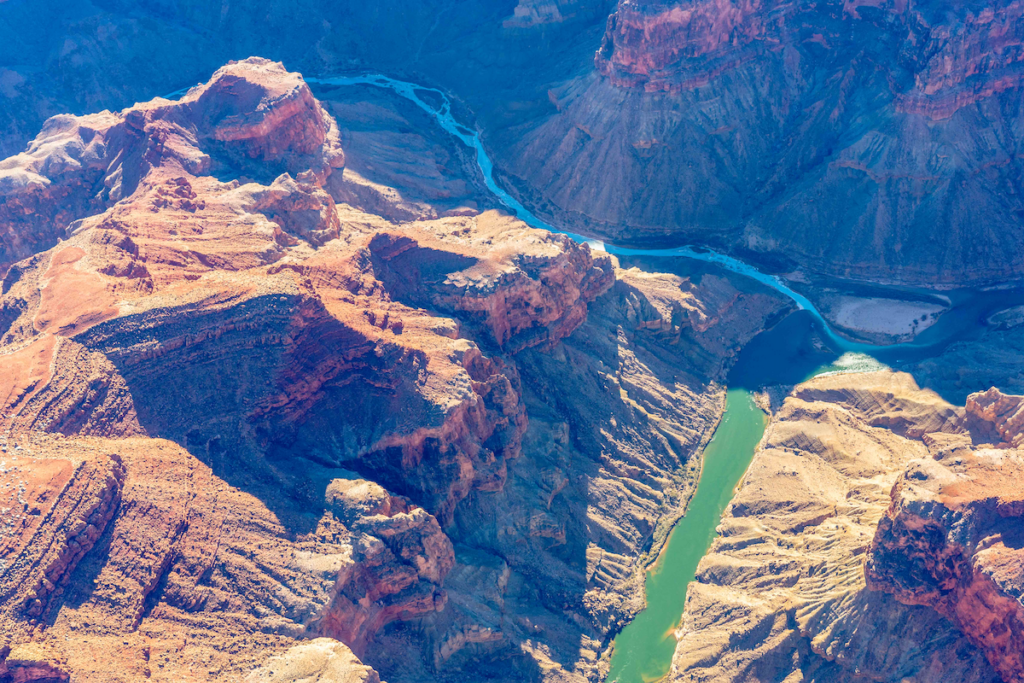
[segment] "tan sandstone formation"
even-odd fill
[[[932,457],[913,463],[893,487],[891,504],[876,531],[867,568],[868,586],[893,594],[902,604],[930,606],[953,622],[985,655],[1006,682],[1024,679],[1024,552],[1021,541],[1024,536],[1024,458],[1017,448],[1024,437],[1017,414],[1023,397],[1006,396],[994,389],[967,398],[966,419],[971,433],[925,437]]]
[[[970,444],[964,410],[950,405],[932,392],[919,389],[909,375],[885,371],[820,377],[796,387],[777,410],[753,462],[720,526],[721,534],[699,566],[696,580],[690,586],[670,678],[679,681],[928,681],[943,680],[995,682],[1003,670],[990,664],[976,639],[954,619],[945,619],[920,601],[878,591],[879,543],[897,508],[890,506],[890,489],[898,502],[903,481],[916,482],[922,467],[939,467],[935,460],[951,443]],[[892,557],[892,568],[908,568],[903,558]],[[865,579],[865,562],[872,568]]]
[[[245,678],[246,683],[379,683],[380,679],[374,670],[362,664],[344,644],[325,638],[319,638],[308,642],[294,646],[281,655],[273,657],[265,664]]]

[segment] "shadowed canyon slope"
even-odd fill
[[[787,303],[742,278],[700,269],[685,274],[646,272],[481,206],[480,178],[450,141],[412,126],[416,113],[377,92],[329,93],[319,102],[300,76],[269,60],[253,58],[228,64],[177,100],[157,99],[121,111],[51,118],[25,152],[5,160],[1,230],[6,268],[0,301],[0,506],[5,512],[0,545],[0,675],[15,680],[285,681],[317,676],[357,681],[584,680],[600,677],[610,636],[642,605],[643,559],[681,513],[692,487],[700,450],[721,413],[724,364]],[[391,154],[398,144],[417,151],[415,156]],[[366,178],[386,174],[397,188]]]
[[[609,19],[594,71],[560,83],[549,91],[556,111],[491,137],[517,189],[553,216],[627,242],[712,242],[790,268],[849,278],[929,284],[992,281],[1021,276],[1024,244],[1020,227],[1021,59],[1022,13],[1018,3],[787,3],[701,0],[690,2],[623,2]]]
[[[2,149],[14,154],[49,114],[120,107],[195,82],[229,59],[263,53],[312,75],[378,71],[447,89],[479,127],[504,185],[538,214],[575,229],[628,243],[710,243],[784,270],[800,268],[820,275],[927,285],[963,285],[1019,278],[1024,268],[1021,186],[1023,11],[1018,2],[768,2],[749,0],[624,1],[568,0],[355,3],[339,0],[260,4],[153,3],[7,0],[5,44],[0,50],[0,93],[5,99]],[[41,10],[54,16],[53,30],[41,31],[35,18]]]

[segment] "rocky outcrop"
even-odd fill
[[[586,317],[586,304],[608,289],[614,279],[610,260],[605,256],[595,259],[589,249],[564,236],[553,235],[545,238],[550,243],[542,246],[543,252],[513,256],[497,270],[484,256],[496,237],[521,236],[532,241],[535,237],[524,232],[522,226],[512,219],[487,214],[479,217],[463,252],[458,257],[402,235],[377,234],[368,247],[382,278],[397,296],[481,323],[485,342],[490,342],[505,350],[515,352],[534,345],[555,342],[575,330]],[[456,275],[451,272],[456,259],[462,267]]]
[[[41,460],[30,456],[20,445],[4,444],[2,457],[4,530],[0,556],[3,568],[3,582],[0,586],[5,620],[9,623],[37,624],[51,602],[59,598],[77,565],[96,543],[112,518],[119,502],[124,476],[123,464],[115,457],[97,462],[80,462],[52,459]]]
[[[742,681],[800,679],[826,680],[927,681],[942,678],[990,683],[1015,679],[989,657],[986,648],[948,611],[939,616],[927,602],[878,591],[879,539],[886,536],[898,503],[890,503],[890,495],[921,480],[922,463],[934,463],[932,456],[956,459],[954,444],[970,444],[963,413],[929,391],[919,389],[909,375],[886,372],[821,377],[796,387],[777,409],[763,441],[719,529],[720,535],[700,564],[695,581],[690,584],[671,675],[673,681]],[[905,578],[922,576],[906,556],[891,556],[888,566]],[[921,551],[939,566],[946,566],[937,547]],[[988,609],[975,611],[979,622],[991,623]],[[915,525],[922,537],[939,538]]]
[[[1024,631],[1024,609],[1021,605],[1022,590],[1021,515],[1024,510],[1024,489],[1021,484],[1024,461],[1014,446],[1021,432],[1006,420],[1006,407],[1019,405],[1020,397],[1007,397],[994,390],[968,398],[968,414],[975,426],[987,424],[990,429],[974,433],[974,437],[926,439],[932,456],[912,464],[892,489],[892,501],[875,534],[867,569],[868,585],[874,589],[891,593],[903,604],[929,606],[952,621],[983,652],[1005,681],[1017,680],[1024,676],[1021,635]],[[996,433],[995,443],[987,443],[987,436]]]
[[[720,384],[728,358],[786,305],[778,297],[724,273],[650,274],[494,211],[417,209],[397,191],[379,193],[378,204],[360,205],[338,144],[341,129],[295,73],[255,57],[229,65],[176,101],[160,99],[117,113],[62,118],[50,124],[26,154],[4,163],[13,175],[41,177],[32,193],[54,216],[59,204],[46,188],[95,199],[80,169],[66,176],[53,170],[94,141],[107,194],[69,218],[70,229],[35,236],[51,246],[10,265],[0,291],[0,421],[14,468],[6,471],[15,523],[8,547],[2,546],[0,647],[10,647],[7,669],[107,681],[264,678],[299,669],[324,678],[338,668],[373,676],[350,659],[352,652],[390,680],[439,680],[491,668],[498,679],[597,677],[608,635],[641,606],[644,554],[660,543],[690,494],[697,452],[721,411]],[[53,224],[23,215],[0,229],[29,233]],[[299,640],[323,637],[340,644],[293,651]],[[30,643],[42,649],[36,659],[20,654]],[[361,169],[374,160],[353,155]]]
[[[282,654],[271,658],[264,665],[247,676],[246,683],[379,683],[380,679],[373,669],[362,664],[344,644],[327,638],[319,638],[306,643],[294,646]]]
[[[763,41],[766,23],[771,23],[762,4],[755,0],[715,0],[680,3],[622,3],[609,18],[603,42],[595,57],[596,70],[617,85],[624,87],[641,87],[647,91],[677,91],[706,85],[709,80],[756,55],[750,44]]]
[[[972,427],[979,430],[982,434],[991,435],[993,443],[1004,444],[1016,448],[1024,444],[1024,397],[1019,396],[1005,395],[994,387],[985,392],[969,395],[966,404],[967,418]]]
[[[298,184],[289,176],[256,198],[257,210],[288,214],[315,209],[330,199],[315,191],[335,169],[345,166],[336,123],[318,104],[304,81],[268,60],[251,60],[221,68],[207,84],[195,88],[176,103],[160,99],[116,113],[107,112],[81,117],[62,115],[51,118],[25,152],[0,162],[0,222],[3,240],[0,268],[52,246],[78,228],[71,224],[99,212],[132,195],[152,169],[162,169],[171,178],[155,188],[151,207],[156,211],[170,207],[190,212],[205,208],[182,173],[196,176],[228,172],[254,174],[264,179],[303,172]],[[335,221],[331,205],[326,218]]]
[[[336,587],[336,594],[314,628],[315,632],[329,635],[347,644],[357,652],[365,650],[367,642],[386,624],[398,618],[407,620],[444,609],[446,596],[440,587],[455,563],[451,541],[442,531],[434,517],[400,498],[390,496],[380,485],[363,480],[336,479],[328,485],[326,495],[328,508],[353,534],[353,558],[357,568],[351,578]]]
[[[31,643],[12,647],[0,645],[0,679],[14,683],[66,683],[70,678],[69,674],[61,667],[61,663],[54,660],[54,653],[44,648],[35,647]]]

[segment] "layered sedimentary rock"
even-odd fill
[[[611,16],[595,58],[595,72],[561,80],[547,91],[556,111],[535,109],[529,118],[495,115],[508,128],[489,137],[500,168],[523,199],[544,214],[621,241],[712,244],[742,252],[782,270],[801,268],[829,276],[928,284],[996,281],[1020,276],[1024,249],[1015,227],[1021,207],[1012,188],[1017,168],[1018,135],[999,132],[1019,129],[1022,15],[1019,3],[951,7],[946,3],[794,3],[779,5],[747,0],[687,0],[683,2],[622,2]],[[998,148],[977,140],[1002,139]]]
[[[615,285],[591,304],[588,318],[578,331],[549,350],[537,346],[516,355],[529,421],[521,456],[510,468],[506,485],[497,493],[474,492],[458,507],[451,535],[456,541],[457,564],[446,581],[450,609],[430,616],[425,630],[416,631],[396,622],[381,640],[382,651],[366,658],[390,681],[418,676],[397,655],[425,637],[429,645],[422,667],[494,678],[588,680],[602,676],[608,661],[601,656],[613,636],[643,605],[643,570],[682,511],[690,495],[697,464],[691,456],[709,437],[723,397],[700,378],[720,376],[723,358],[731,354],[755,331],[751,324],[779,304],[767,296],[744,293],[731,281],[708,274],[694,279],[666,273],[652,274],[630,268],[618,270]],[[714,317],[703,320],[704,333],[697,332],[684,312],[713,305]],[[495,662],[510,662],[514,669],[506,674]]]
[[[926,576],[911,560],[892,535],[900,510],[903,489],[914,488],[925,473],[970,452],[970,414],[949,404],[931,391],[919,389],[909,375],[887,372],[821,377],[800,385],[777,407],[763,442],[719,528],[721,534],[699,566],[696,581],[690,584],[671,677],[683,681],[828,680],[927,681],[941,679],[987,682],[1017,679],[991,657],[986,646],[949,611],[937,614],[927,600],[907,599],[897,586],[880,583],[880,568],[904,579],[903,590]],[[977,622],[989,625],[1003,613],[977,602],[972,605]],[[938,552],[925,554],[939,567],[947,566]],[[930,540],[943,537],[908,523]]]
[[[609,18],[603,42],[595,57],[595,64],[599,72],[618,85],[629,87],[641,86],[648,91],[678,91],[704,85],[715,76],[754,56],[756,47],[763,39],[766,20],[763,4],[755,0],[736,2],[727,0],[720,2],[650,3],[621,3]]]
[[[372,665],[392,681],[436,680],[483,671],[500,680],[594,678],[610,634],[641,605],[642,558],[683,509],[697,463],[693,459],[721,410],[720,380],[727,359],[785,305],[778,297],[726,275],[647,273],[494,211],[407,200],[408,188],[367,194],[367,177],[346,172],[340,127],[297,74],[257,57],[228,65],[178,100],[158,99],[120,112],[53,119],[25,153],[2,163],[8,177],[26,180],[5,189],[9,211],[29,192],[39,208],[4,215],[0,230],[9,263],[0,294],[0,507],[8,511],[0,545],[1,671],[16,680],[223,680],[345,676],[375,681]],[[374,159],[357,145],[356,165],[370,170]],[[414,162],[439,173],[441,154]],[[404,126],[385,109],[379,126]]]
[[[623,241],[697,242],[744,252],[784,271],[798,266],[824,275],[912,283],[993,282],[1022,273],[1018,183],[1022,8],[1009,0],[983,6],[938,2],[800,2],[777,5],[758,0],[580,1],[466,2],[453,14],[441,0],[409,4],[394,0],[369,6],[347,0],[264,3],[259,9],[232,3],[216,11],[200,2],[158,8],[46,0],[53,22],[44,33],[26,2],[8,2],[0,90],[9,106],[0,111],[0,150],[19,151],[49,113],[123,107],[203,78],[230,55],[264,53],[318,75],[364,70],[402,76],[446,89],[468,106],[459,119],[479,126],[502,183],[542,215]],[[351,187],[367,198],[387,192],[392,183],[368,183]],[[416,201],[393,208],[395,212],[419,211]]]
[[[307,85],[296,75],[283,77],[272,63],[247,63],[244,67],[229,65],[217,72],[209,83],[197,88],[175,103],[160,99],[116,114],[107,112],[82,117],[62,116],[52,117],[26,151],[3,162],[0,183],[4,196],[0,216],[4,231],[0,267],[50,247],[75,229],[71,223],[97,213],[132,195],[154,168],[171,174],[176,170],[194,177],[229,172],[253,173],[271,179],[283,172],[304,172],[304,177],[274,185],[255,196],[255,210],[279,217],[325,212],[329,222],[333,204],[316,211],[329,198],[319,197],[311,185],[322,185],[333,169],[345,166],[335,122],[314,99]],[[193,212],[206,208],[184,176],[166,178],[149,199],[153,209],[170,208]],[[336,236],[336,227],[314,223],[323,237]]]
[[[1024,612],[1021,604],[1024,582],[1021,515],[1024,510],[1024,490],[1021,478],[1024,462],[1017,448],[1021,434],[1020,424],[1007,415],[1020,405],[1021,397],[1006,396],[992,390],[968,398],[966,418],[972,433],[953,437],[938,435],[926,440],[932,457],[914,463],[892,488],[892,501],[875,534],[867,569],[868,586],[892,594],[900,603],[930,606],[955,624],[984,654],[1006,682],[1024,678],[1024,660],[1021,655]]]
[[[272,658],[246,678],[246,682],[259,683],[379,683],[379,676],[369,667],[362,664],[343,643],[323,638],[294,646],[281,655]]]

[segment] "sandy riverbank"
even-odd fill
[[[920,301],[874,297],[858,297],[827,292],[818,299],[819,310],[826,319],[842,332],[870,341],[885,343],[890,343],[910,340],[934,324],[948,307],[936,301]]]

